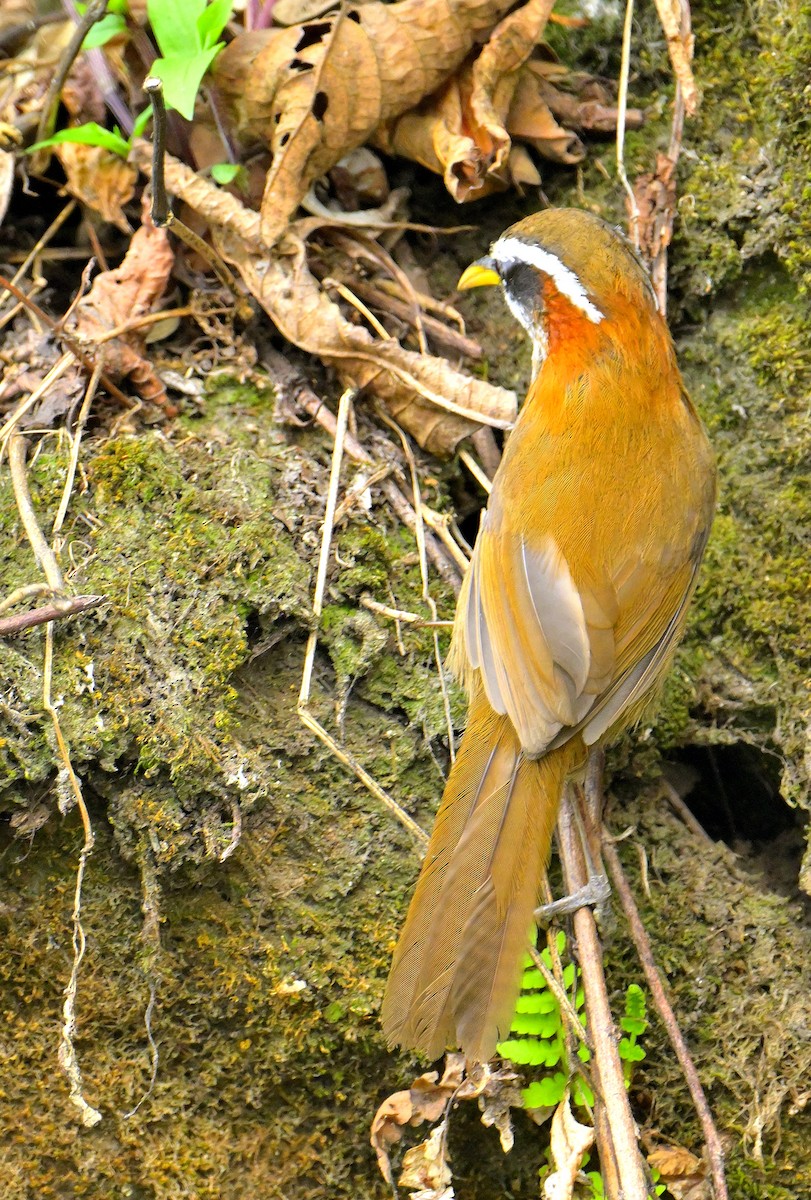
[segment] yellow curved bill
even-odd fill
[[[457,284],[457,290],[465,290],[477,287],[498,285],[501,281],[500,277],[494,269],[483,261],[473,263],[466,268]]]

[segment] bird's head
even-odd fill
[[[640,317],[657,313],[656,297],[644,268],[626,239],[613,227],[593,214],[575,209],[553,209],[534,214],[507,229],[491,246],[490,254],[472,264],[464,272],[457,286],[462,290],[479,286],[501,284],[509,308],[533,340],[535,371],[556,342],[588,337],[604,323],[612,324],[631,314]]]

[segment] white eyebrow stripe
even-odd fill
[[[501,238],[491,246],[491,255],[500,266],[518,262],[534,266],[551,278],[558,290],[594,324],[599,324],[605,316],[589,299],[580,279],[555,255],[539,246],[531,245],[515,237]]]

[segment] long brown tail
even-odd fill
[[[468,725],[438,812],[428,851],[395,953],[383,1006],[383,1024],[388,1040],[438,1058],[449,1045],[460,1046],[470,1060],[487,1061],[509,1029],[520,987],[523,955],[528,946],[542,877],[565,778],[581,747],[568,744],[535,761],[525,758],[509,719],[494,712],[481,694],[471,704]]]

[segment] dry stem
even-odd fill
[[[623,31],[622,56],[617,107],[618,111],[616,133],[616,159],[618,176],[627,195],[631,222],[631,236],[635,247],[639,251],[639,211],[635,195],[627,176],[624,160],[624,143],[626,119],[633,13],[633,0],[627,0]]]
[[[615,1168],[620,1188],[608,1200],[647,1200],[649,1193],[638,1147],[636,1129],[627,1094],[618,1046],[619,1037],[611,1014],[602,962],[602,950],[594,914],[588,907],[577,909],[573,915],[573,923],[585,995],[588,1026],[594,1051],[593,1072],[596,1086],[595,1130],[606,1183],[613,1178]],[[558,833],[566,890],[573,893],[588,881],[587,854],[582,842],[573,797],[575,784],[566,784],[558,822]]]
[[[420,842],[427,845],[428,837],[421,828],[373,778],[350,753],[340,746],[309,710],[309,702],[315,654],[318,638],[318,622],[322,609],[333,529],[344,444],[346,438],[352,392],[347,390],[341,397],[335,428],[333,453],[318,568],[313,600],[313,614],[317,624],[308,638],[297,710],[301,720],[367,788]]]
[[[640,962],[646,977],[653,1001],[664,1025],[683,1073],[703,1131],[716,1200],[727,1200],[728,1195],[725,1181],[723,1148],[696,1069],[667,996],[653,955],[652,948],[614,844],[604,831],[602,841],[603,854],[630,928]]]

